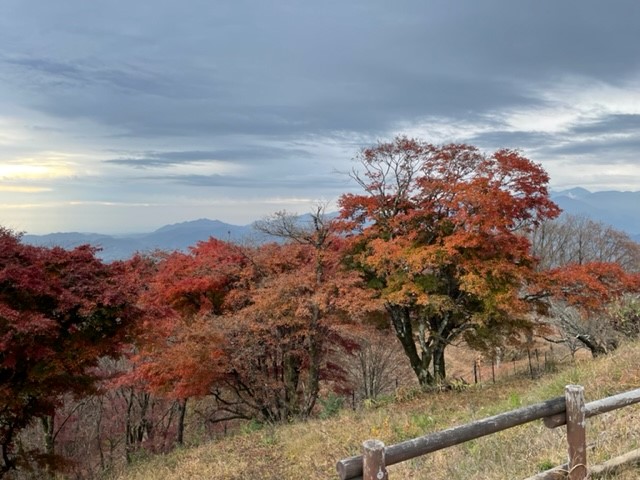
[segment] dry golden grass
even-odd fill
[[[344,410],[331,419],[265,428],[257,431],[235,435],[197,447],[176,451],[168,455],[153,457],[140,462],[113,478],[121,480],[189,479],[223,480],[260,478],[266,480],[336,479],[335,462],[342,458],[360,453],[361,443],[368,438],[379,438],[387,445],[561,395],[566,384],[584,384],[587,402],[640,386],[640,344],[625,345],[609,356],[596,360],[581,360],[576,364],[562,367],[559,373],[532,380],[524,378],[502,379],[498,383],[471,387],[462,392],[424,393],[412,395],[412,391],[404,391],[403,399],[359,411]],[[541,422],[535,422],[389,467],[390,479],[514,479],[523,478],[564,462],[566,458],[565,429],[548,430]],[[640,446],[640,408],[629,407],[590,419],[587,426],[589,464],[599,463]],[[640,471],[630,471],[615,477],[621,479],[639,478]]]

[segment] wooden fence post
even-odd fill
[[[496,380],[495,377],[495,364],[496,362],[495,357],[492,357],[491,361],[492,361],[491,365],[492,371],[492,381],[495,385]]]
[[[532,363],[531,353],[530,348],[527,349],[528,359],[529,369],[530,373],[530,377],[533,379],[535,378]]]
[[[569,460],[568,467],[569,469],[568,480],[583,480],[587,478],[588,471],[587,466],[585,422],[586,416],[585,414],[584,387],[577,385],[567,385],[565,389],[566,413],[566,424]]]
[[[368,440],[363,443],[363,480],[388,480],[388,475],[385,463],[385,446],[383,442],[378,440]]]

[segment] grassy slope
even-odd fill
[[[593,361],[585,360],[534,381],[527,379],[514,379],[461,392],[422,394],[377,407],[354,412],[347,409],[329,420],[316,420],[305,423],[263,428],[259,431],[227,437],[223,440],[142,461],[117,477],[121,480],[180,479],[266,479],[291,480],[336,478],[335,463],[338,459],[360,453],[361,442],[369,438],[378,438],[390,444],[564,394],[564,386],[571,383],[584,384],[587,402],[640,386],[640,344],[624,346],[610,356]],[[566,459],[564,429],[548,430],[539,422],[534,422],[388,468],[390,479],[511,479],[524,478],[546,468],[563,463]],[[587,456],[591,465],[638,447],[640,442],[639,407],[633,406],[590,419],[587,426],[588,442],[592,445]],[[639,478],[637,470],[616,478]]]

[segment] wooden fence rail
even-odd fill
[[[567,424],[567,435],[569,462],[566,466],[569,480],[581,480],[587,478],[588,471],[586,455],[585,424],[586,418],[617,409],[640,402],[640,388],[586,404],[584,402],[584,390],[582,386],[568,385],[563,396],[459,426],[385,447],[383,442],[376,440],[367,440],[363,445],[364,454],[344,459],[337,462],[336,468],[341,480],[385,480],[389,477],[385,467],[423,455],[540,419],[544,419],[545,425],[552,428]],[[535,478],[547,478],[542,475]]]

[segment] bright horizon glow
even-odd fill
[[[49,161],[35,161],[30,159],[23,162],[25,163],[18,163],[0,164],[0,180],[37,180],[63,177],[72,175],[73,171],[68,164],[62,164]]]

